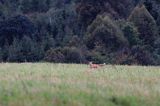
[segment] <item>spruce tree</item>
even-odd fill
[[[86,38],[85,38],[87,42],[87,46],[90,48],[93,48],[97,46],[103,46],[108,50],[116,50],[120,47],[126,46],[128,45],[128,41],[127,40],[124,36],[123,33],[115,22],[106,15],[99,15],[88,28]]]
[[[156,38],[158,34],[157,26],[155,21],[154,19],[143,4],[139,5],[136,7],[135,8],[129,17],[128,20],[134,23],[136,27],[137,27],[140,34],[139,35],[139,36],[142,41],[144,46],[145,45],[151,47],[154,45],[154,41]]]

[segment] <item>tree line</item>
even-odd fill
[[[36,62],[43,61],[59,63],[85,63],[91,61],[98,63],[116,64],[141,65],[160,65],[160,0],[15,0],[17,1],[9,0],[0,0],[0,62]]]

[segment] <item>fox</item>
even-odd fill
[[[103,64],[93,64],[93,62],[89,62],[89,65],[91,69],[96,69],[102,67],[106,65],[105,63]]]

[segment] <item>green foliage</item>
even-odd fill
[[[3,51],[1,47],[0,49],[0,62],[4,61],[3,60]]]
[[[113,0],[81,0],[77,5],[77,10],[76,8],[79,18],[80,22],[86,26],[87,26],[92,23],[92,22],[97,16],[98,15],[105,12],[110,16],[114,18],[126,18],[132,10],[132,8],[133,10],[135,3],[136,5],[135,0],[115,0],[117,1]]]
[[[117,57],[119,56],[118,52],[124,48],[128,47],[130,42],[127,37],[122,31],[115,21],[113,20],[112,20],[106,15],[102,15],[104,16],[97,16],[97,17],[93,22],[88,28],[88,30],[87,34],[85,38],[86,42],[87,45],[90,50],[90,51],[87,57],[89,59],[87,60],[94,61],[100,63],[108,63],[112,64],[114,63],[119,64],[119,63],[116,58]]]
[[[65,61],[65,57],[62,52],[61,48],[57,48],[55,49],[51,49],[46,52],[44,60],[49,62],[62,63]]]
[[[107,53],[104,51],[100,52],[99,50],[94,50],[87,52],[86,59],[90,61],[93,61],[95,63],[99,63],[100,64],[104,63],[109,64],[113,63],[114,58],[111,57],[113,57],[113,53],[111,54]]]
[[[82,40],[77,36],[73,36],[70,40],[67,45],[70,47],[79,47],[79,48],[83,46],[85,44],[81,43],[84,41],[80,41]]]
[[[158,0],[0,0],[0,49],[0,61],[24,62],[25,61],[41,61],[46,57],[48,61],[72,63],[73,62],[78,63],[86,61],[93,61],[97,63],[103,63],[101,62],[116,64],[142,64],[146,65],[150,64],[155,65],[160,64],[159,59],[160,61],[159,42],[159,38],[158,33],[160,36],[160,4]],[[143,59],[137,59],[138,55],[142,55]],[[149,59],[149,63],[146,63],[147,59]],[[136,45],[138,49],[134,49]],[[137,51],[133,53],[133,50],[137,50]]]
[[[133,23],[125,21],[126,20],[120,20],[116,22],[118,23],[116,24],[119,24],[119,26],[123,32],[125,37],[126,37],[131,47],[135,45],[139,45],[141,43],[139,37],[139,33],[137,27],[135,27]]]
[[[160,1],[158,0],[145,0],[144,3],[146,7],[151,14],[154,18],[155,19],[159,29],[159,34],[160,32]]]
[[[97,17],[93,22],[88,28],[87,34],[85,39],[86,39],[87,46],[92,49],[94,49],[96,45],[97,46],[103,45],[108,50],[116,50],[125,45],[128,45],[128,41],[127,40],[124,36],[121,30],[120,29],[113,20],[111,20],[108,16],[104,15],[102,16],[97,16]]]
[[[155,60],[157,61],[157,65],[160,65],[160,37],[156,39],[155,44],[155,48],[154,52]]]
[[[154,41],[156,38],[158,34],[158,32],[156,22],[154,19],[145,7],[144,5],[138,5],[133,11],[130,16],[129,19],[129,21],[133,22],[137,27],[140,34],[139,33],[140,38],[143,42],[144,45],[150,45],[150,47],[152,47],[154,43]]]
[[[36,30],[33,23],[30,21],[28,17],[20,15],[15,15],[17,16],[11,17],[9,18],[4,21],[0,22],[1,27],[0,28],[0,46],[3,47],[7,40],[7,44],[8,42],[10,46],[15,38],[16,39],[20,40],[25,36],[29,37],[33,39],[36,39]]]
[[[44,12],[48,10],[49,8],[49,4],[50,0],[21,0],[20,3],[20,8],[23,13],[39,12]]]
[[[39,61],[42,57],[41,58],[43,51],[42,53],[42,49],[39,47],[38,46],[40,45],[38,45],[28,37],[25,36],[21,41],[17,39],[16,40],[15,38],[13,43],[9,48],[8,55],[8,59],[6,60],[13,62],[28,62],[26,61],[30,62]]]
[[[63,47],[65,48],[60,48],[52,49],[48,50],[45,55],[45,60],[50,62],[61,63],[84,63],[85,61],[85,57],[82,51],[79,49],[75,47]]]
[[[153,54],[151,54],[148,50],[147,52],[146,48],[140,46],[136,46],[134,47],[133,47],[131,51],[131,55],[134,59],[136,62],[137,60],[136,64],[145,65],[152,65],[156,64],[156,60],[154,59]]]
[[[42,44],[44,51],[48,51],[50,49],[55,47],[56,46],[56,42],[54,38],[53,37],[48,35],[49,36],[44,36],[42,39]]]

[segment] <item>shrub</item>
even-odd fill
[[[111,55],[112,54],[105,53],[107,54],[104,54],[98,51],[92,50],[93,51],[88,51],[87,56],[86,54],[86,59],[89,61],[93,61],[95,63],[100,63],[98,64],[104,63],[108,64],[113,63],[113,59]]]
[[[131,49],[131,52],[130,57],[131,55],[134,59],[135,60],[137,61],[137,64],[142,65],[155,65],[156,63],[156,62],[152,54],[143,47],[139,46],[136,46]]]
[[[85,57],[83,53],[80,49],[73,47],[65,47],[63,50],[65,57],[65,62],[68,63],[84,63],[85,61]]]
[[[65,57],[61,49],[62,48],[58,48],[54,49],[51,49],[46,52],[44,60],[49,62],[62,63],[65,61]]]
[[[47,51],[44,59],[49,62],[62,63],[84,63],[85,61],[85,57],[82,51],[79,49],[75,47],[65,47],[63,48],[59,48],[51,49]]]

